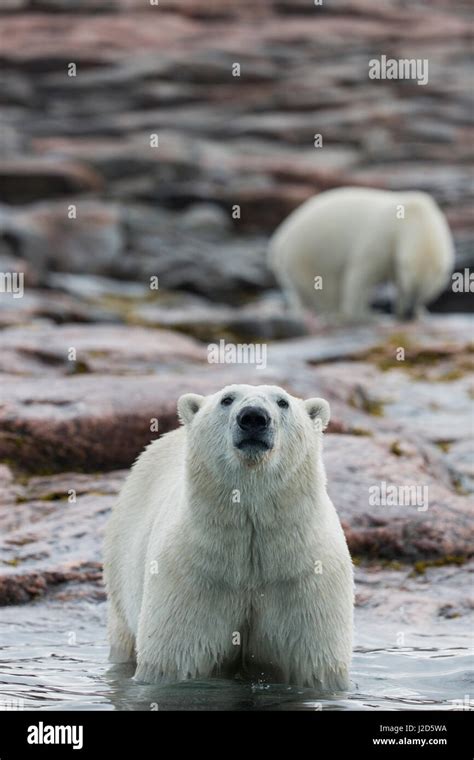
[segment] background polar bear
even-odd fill
[[[365,320],[369,315],[370,300],[375,285],[394,280],[397,290],[396,312],[400,318],[414,317],[421,306],[434,299],[446,285],[454,263],[453,245],[449,228],[443,214],[431,197],[423,192],[398,192],[351,187],[327,191],[311,198],[294,211],[279,227],[270,241],[269,263],[291,304],[342,317],[347,320]],[[315,289],[315,277],[322,277],[322,289]],[[404,207],[404,218],[401,218],[400,207]]]
[[[329,405],[319,397],[303,401],[274,386],[233,385],[207,398],[189,393],[178,400],[178,411],[184,426],[153,442],[137,460],[124,486],[107,528],[104,572],[110,601],[109,628],[112,661],[137,660],[136,679],[152,681],[239,674],[334,690],[347,688],[352,646],[353,587],[352,563],[338,516],[326,492],[326,477],[321,458],[321,431],[329,421]]]

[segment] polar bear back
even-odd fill
[[[298,208],[280,225],[270,243],[270,259],[277,266],[285,264],[284,258],[291,258],[292,262],[306,263],[313,265],[316,257],[319,268],[323,272],[326,262],[331,271],[336,267],[344,265],[354,249],[355,240],[364,229],[378,225],[382,215],[385,219],[394,205],[394,194],[388,191],[362,188],[339,188],[310,198]],[[286,253],[291,249],[291,257]]]
[[[353,293],[353,301],[370,299],[370,289],[378,283],[392,281],[416,302],[422,304],[433,298],[445,285],[453,264],[453,249],[449,228],[441,211],[431,197],[425,193],[416,191],[399,192],[375,189],[350,187],[331,190],[311,198],[294,211],[279,227],[270,241],[269,263],[284,291],[295,293],[302,304],[310,308],[317,305],[324,311],[342,311],[348,291]],[[323,288],[316,293],[316,277],[322,278]]]

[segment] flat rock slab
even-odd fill
[[[472,560],[461,565],[447,564],[443,566],[416,564],[415,568],[401,565],[398,569],[378,563],[362,563],[355,568],[356,591],[355,626],[355,644],[367,651],[377,651],[382,642],[391,643],[394,650],[405,648],[421,649],[435,646],[440,637],[447,637],[460,648],[465,648],[467,656],[470,650],[474,612],[472,602],[472,586],[474,579],[474,563]]]
[[[145,377],[122,377],[102,375],[80,375],[72,378],[36,379],[19,383],[17,378],[8,376],[3,379],[4,398],[1,406],[0,458],[29,471],[51,472],[71,468],[91,471],[129,465],[146,444],[158,436],[157,419],[160,432],[164,432],[176,426],[176,396],[180,383],[183,390],[195,389],[194,384],[186,375],[160,378],[154,375]]]
[[[442,480],[432,464],[416,449],[404,448],[396,438],[380,436],[376,439],[343,435],[329,435],[325,438],[324,455],[328,476],[329,492],[342,520],[351,549],[355,555],[392,559],[415,560],[422,557],[472,556],[471,508],[467,498],[456,491],[455,485]]]
[[[201,303],[193,302],[186,306],[167,306],[159,303],[137,304],[129,310],[129,321],[140,324],[168,328],[182,331],[208,343],[214,342],[224,338],[229,341],[240,342],[255,342],[270,341],[302,335],[307,331],[302,319],[295,316],[289,316],[283,307],[282,300],[277,298],[263,298],[246,305],[236,307],[210,304],[202,299]]]
[[[3,293],[0,302],[0,328],[29,326],[33,323],[46,325],[51,324],[80,323],[121,322],[114,313],[61,292],[36,289],[28,289],[21,299],[14,299],[9,293],[7,298]],[[8,371],[13,371],[10,364]],[[19,267],[22,272],[23,267]]]
[[[119,375],[128,374],[160,373],[165,367],[169,369],[195,362],[202,363],[206,358],[204,347],[192,338],[169,330],[151,329],[130,326],[91,324],[92,325],[36,326],[6,329],[0,335],[1,354],[0,359],[0,372],[30,375],[70,375],[94,372]]]
[[[66,583],[78,588],[83,584],[97,584],[101,581],[103,532],[106,520],[126,473],[114,472],[109,474],[96,476],[67,473],[58,476],[33,478],[25,485],[18,484],[11,485],[15,498],[15,504],[0,504],[0,517],[3,539],[0,554],[0,605],[23,603],[47,594],[58,587],[63,588]]]
[[[342,362],[337,364],[317,368],[312,374],[313,385],[323,391],[335,409],[345,409],[345,417],[357,411],[362,414],[367,428],[372,432],[389,430],[408,433],[440,445],[471,438],[473,433],[472,400],[473,381],[470,371],[456,379],[436,382],[414,381],[406,370],[396,369],[381,372],[371,364],[355,362],[351,363]],[[307,387],[312,375],[301,377]]]
[[[53,196],[69,195],[81,192],[97,192],[103,188],[103,181],[99,174],[87,165],[30,158],[26,160],[4,161],[0,162],[0,201],[15,203]]]

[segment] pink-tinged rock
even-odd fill
[[[402,432],[438,444],[470,439],[473,433],[472,414],[472,337],[473,321],[469,315],[452,315],[448,317],[432,317],[409,324],[385,320],[367,327],[343,329],[320,325],[314,336],[270,344],[268,350],[268,366],[283,366],[284,356],[313,370],[293,372],[292,384],[302,396],[307,394],[312,385],[330,400],[332,406],[339,409],[347,422],[353,414],[362,413],[370,431]],[[397,360],[399,349],[404,349],[405,358]]]
[[[6,576],[0,576],[0,606],[29,602],[45,595],[53,589],[68,583],[80,584],[87,583],[99,583],[102,579],[101,563],[71,565],[57,570],[23,574],[19,573]],[[102,597],[106,596],[104,591]]]
[[[3,33],[2,54],[5,59],[17,65],[38,70],[57,70],[59,65],[63,65],[65,78],[67,78],[67,64],[72,60],[77,63],[79,69],[101,64],[128,56],[136,56],[138,51],[156,54],[157,49],[164,50],[175,47],[177,43],[193,37],[203,28],[195,22],[173,14],[160,14],[160,24],[154,23],[150,13],[111,14],[99,14],[95,17],[87,14],[70,15],[66,13],[53,15],[32,13],[8,17],[2,20]]]
[[[177,426],[176,400],[184,392],[211,393],[232,382],[255,382],[257,376],[263,382],[271,377],[252,369],[230,367],[214,368],[209,367],[203,371],[164,371],[148,376],[119,376],[99,374],[79,375],[71,377],[18,379],[12,376],[2,376],[2,401],[0,407],[0,459],[32,472],[57,472],[66,468],[91,471],[129,466],[145,446],[160,434]],[[159,433],[153,430],[158,419]]]
[[[105,273],[111,270],[124,252],[125,242],[122,230],[119,209],[115,205],[71,198],[67,200],[42,202],[13,211],[4,207],[0,216],[0,230],[22,258],[27,261],[29,268],[43,284],[51,270],[65,270],[71,272]],[[71,217],[71,205],[75,214]],[[31,287],[32,283],[28,280],[27,285]]]
[[[7,512],[7,508],[16,501],[17,491],[15,486],[13,473],[9,467],[4,464],[0,464],[0,510]]]
[[[306,332],[304,322],[297,317],[289,317],[285,313],[280,299],[270,297],[256,300],[240,307],[235,307],[209,303],[204,299],[187,296],[185,302],[167,305],[159,302],[140,304],[131,307],[130,320],[139,324],[176,329],[208,343],[220,340],[223,335],[238,342],[273,340],[298,336]]]
[[[184,290],[200,293],[211,299],[227,303],[241,302],[245,295],[259,292],[274,283],[265,261],[267,240],[261,236],[235,235],[232,227],[230,208],[226,211],[215,204],[195,204],[183,211],[172,211],[135,204],[116,204],[75,199],[31,204],[18,210],[7,207],[0,208],[0,231],[10,247],[27,262],[29,270],[41,284],[63,289],[61,282],[55,281],[51,274],[60,272],[77,274],[86,280],[90,276],[91,294],[98,292],[92,277],[106,275],[119,277],[121,282],[111,289],[114,298],[120,288],[130,290],[135,282],[147,288],[151,297],[150,278],[159,276],[160,288]],[[75,218],[69,218],[69,203],[75,206]]]
[[[67,584],[78,587],[91,584],[101,591],[102,567],[102,544],[104,527],[109,513],[125,476],[124,472],[114,472],[101,475],[84,475],[68,472],[55,476],[34,477],[21,484],[15,483],[16,502],[7,506],[0,505],[0,531],[2,538],[0,545],[0,605],[21,603],[36,599]]]
[[[201,363],[206,360],[205,349],[192,338],[166,330],[150,329],[131,326],[90,324],[82,325],[41,326],[5,329],[0,335],[0,372],[30,375],[71,375],[91,372],[119,375],[153,373],[195,362]]]
[[[0,162],[0,202],[23,203],[55,196],[66,195],[83,192],[93,192],[101,190],[103,186],[103,181],[99,174],[88,166],[69,162],[44,159],[28,158]]]
[[[203,348],[189,337],[166,331],[96,325],[92,326],[4,330],[2,357],[7,368],[10,362],[18,371],[36,377],[19,379],[10,374],[2,376],[2,399],[0,407],[0,457],[30,471],[56,471],[68,467],[91,470],[128,466],[147,443],[158,435],[153,420],[158,419],[159,431],[165,432],[176,425],[176,401],[180,387],[185,391],[194,390],[194,382],[188,375],[207,358]],[[208,374],[200,385],[208,388],[212,381]],[[129,372],[142,373],[137,377],[119,375]],[[79,373],[71,377],[56,377],[69,372]],[[76,361],[69,361],[71,350],[76,352]],[[86,374],[96,369],[98,374]]]
[[[416,566],[393,563],[387,567],[387,563],[380,564],[374,561],[370,563],[363,562],[355,568],[356,594],[356,637],[355,641],[356,649],[371,649],[404,647],[415,648],[423,641],[423,648],[439,648],[440,637],[449,636],[451,644],[465,650],[467,660],[473,622],[472,588],[474,577],[474,561],[459,564],[451,561],[436,567],[423,562]]]
[[[6,512],[2,510],[0,517],[3,538],[0,548],[1,573],[0,590],[0,603],[19,601],[45,593],[49,586],[72,581],[101,580],[101,558],[103,531],[108,514],[123,481],[124,473],[115,472],[106,475],[92,476],[77,475],[73,473],[32,479],[22,487],[17,503]]]
[[[45,290],[29,288],[29,274],[25,272],[25,283],[26,289],[22,298],[18,299],[2,294],[0,301],[0,328],[37,325],[42,323],[45,325],[49,324],[111,322],[119,321],[115,312],[95,304],[91,304],[57,291]],[[0,365],[9,373],[23,372],[21,363],[6,363],[0,356]],[[20,359],[19,354],[16,359]]]
[[[217,199],[228,204],[229,208],[237,202],[241,209],[242,228],[247,229],[261,229],[272,230],[287,216],[302,203],[314,194],[314,187],[308,184],[285,184],[270,183],[262,187],[256,187],[254,182],[249,178],[231,189],[226,189],[216,195]]]
[[[371,430],[403,432],[439,444],[468,439],[472,436],[472,381],[468,372],[455,379],[450,378],[450,365],[446,364],[443,373],[446,377],[446,381],[426,379],[414,383],[409,371],[392,369],[382,373],[373,365],[359,362],[347,363],[341,362],[332,367],[322,366],[315,368],[312,381],[324,390],[332,401],[346,406],[346,415],[350,415],[355,410],[365,414],[367,424]]]
[[[345,435],[332,435],[325,438],[325,457],[330,493],[341,518],[353,554],[368,557],[413,560],[423,557],[468,557],[474,553],[471,530],[471,509],[467,499],[457,493],[455,486],[444,483],[427,463],[422,451],[405,455],[398,453],[397,439],[389,436],[359,438]],[[406,491],[410,487],[417,490]]]

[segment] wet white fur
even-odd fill
[[[329,420],[329,406],[322,398],[301,401],[277,387],[236,385],[208,397],[186,394],[177,405],[183,426],[149,445],[133,466],[108,525],[105,550],[105,575],[109,598],[109,632],[112,661],[120,662],[137,659],[136,679],[151,682],[210,676],[219,665],[243,657],[246,663],[276,669],[279,681],[334,690],[347,688],[352,646],[353,576],[351,559],[338,517],[326,490],[326,477],[321,457],[322,430]],[[238,410],[248,403],[259,403],[269,411],[275,433],[275,447],[257,464],[249,464],[232,445],[232,432]],[[231,407],[223,407],[219,402],[226,393],[236,397]],[[281,409],[276,403],[283,395],[290,403],[289,409]]]

